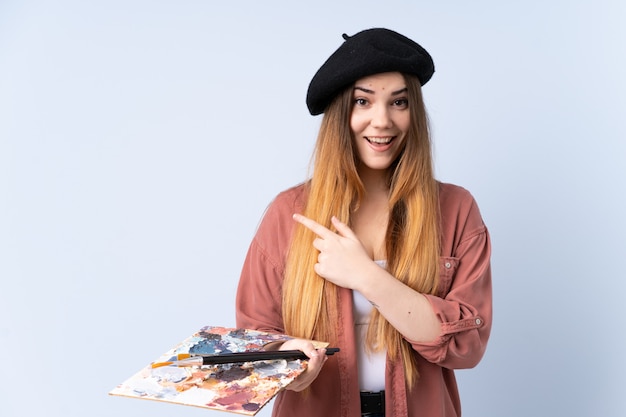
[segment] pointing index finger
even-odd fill
[[[297,213],[293,215],[293,219],[301,224],[306,227],[321,238],[325,238],[334,233],[330,230],[322,225],[313,220],[302,215]]]

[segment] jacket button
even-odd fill
[[[450,262],[446,262],[444,265],[446,269],[449,269],[451,267],[451,263]]]
[[[475,321],[476,325],[480,325],[482,322],[480,318],[477,318]]]

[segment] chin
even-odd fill
[[[388,163],[374,163],[376,164],[362,163],[363,167],[369,170],[376,171],[386,171],[391,167],[392,163],[390,162]]]

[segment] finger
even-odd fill
[[[313,220],[302,215],[297,213],[293,215],[293,219],[309,229],[310,230],[317,235],[323,238],[327,238],[335,234],[330,230],[322,225]]]
[[[320,372],[323,366],[326,362],[328,358],[326,355],[325,350],[319,350],[315,353],[318,355],[313,358],[309,360],[309,366],[311,366],[316,375]]]
[[[318,275],[322,276],[321,269],[321,263],[319,261],[319,256],[318,258],[318,262],[313,266],[314,272]]]
[[[314,239],[313,243],[313,247],[321,252],[324,248],[324,240],[318,237],[319,238]]]
[[[310,385],[317,377],[327,359],[325,351],[312,349],[307,355],[311,358],[307,362],[307,370],[299,376],[290,384],[285,389],[296,391],[301,391]]]
[[[293,349],[299,350],[306,354],[311,351],[315,349],[314,345],[309,340],[294,338],[296,339],[291,339],[285,342],[280,346],[279,350],[295,350]]]
[[[327,358],[325,349],[312,349],[307,355],[309,358],[309,369],[313,371],[319,369],[325,363]]]
[[[319,357],[319,353],[317,349],[313,349],[306,353],[306,354],[309,358],[310,359],[315,359]]]
[[[357,239],[357,237],[350,227],[346,224],[341,221],[336,217],[332,215],[331,221],[333,225],[342,236],[354,239]]]

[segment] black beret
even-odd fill
[[[422,86],[430,79],[434,72],[434,63],[428,52],[418,44],[410,39],[392,30],[381,28],[372,28],[360,32],[352,36],[343,35],[344,42],[327,60],[319,69],[314,76],[308,88],[306,103],[310,113],[316,115],[323,113],[328,105],[339,91],[363,77],[374,74],[386,72],[398,72],[416,75]]]

